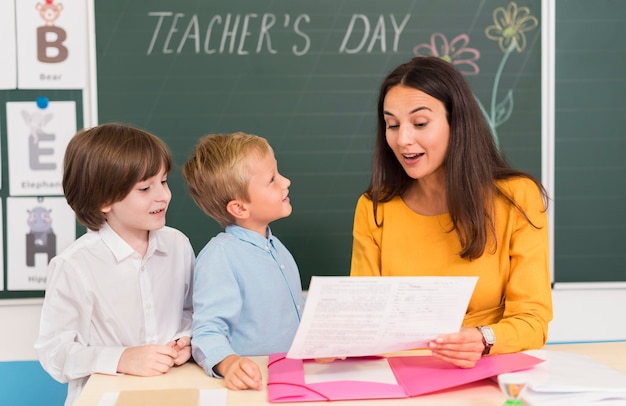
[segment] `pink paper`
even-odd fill
[[[431,356],[393,357],[387,358],[398,382],[406,389],[409,396],[416,396],[462,385],[498,375],[502,373],[518,371],[529,368],[543,361],[538,358],[522,353],[512,353],[483,357],[474,368],[460,368]]]
[[[498,375],[501,373],[517,371],[529,368],[543,361],[538,358],[522,353],[495,355],[482,358],[474,368],[466,369],[459,368],[430,356],[389,357],[388,361],[399,385],[357,381],[341,381],[305,384],[303,360],[285,358],[285,353],[270,355],[268,365],[268,396],[270,402],[291,402],[396,398],[411,397],[446,389]]]

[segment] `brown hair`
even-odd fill
[[[240,132],[229,134],[212,134],[202,137],[196,145],[193,155],[189,157],[182,168],[184,177],[187,183],[189,191],[195,203],[209,216],[215,220],[223,227],[234,224],[234,219],[227,209],[227,204],[234,199],[249,200],[248,190],[250,175],[248,168],[251,163],[249,159],[251,154],[257,154],[263,156],[272,150],[267,140],[261,137]]]
[[[528,173],[514,169],[510,166],[495,144],[491,130],[469,85],[459,71],[451,64],[437,57],[416,57],[394,69],[384,80],[380,88],[378,103],[377,133],[374,150],[373,169],[370,184],[365,193],[373,202],[375,218],[379,202],[385,202],[402,194],[414,180],[407,175],[387,143],[384,110],[384,102],[386,95],[391,88],[400,85],[417,89],[441,101],[446,109],[450,132],[449,143],[444,161],[446,172],[446,186],[447,204],[452,221],[452,227],[456,232],[461,243],[460,257],[472,260],[479,257],[484,253],[490,232],[495,238],[495,220],[493,216],[493,201],[497,195],[517,208],[526,219],[531,222],[516,202],[497,187],[495,181],[515,177],[524,177],[532,180],[540,190],[547,206],[547,194],[540,182]]]
[[[167,172],[171,171],[172,161],[169,149],[161,139],[145,131],[122,124],[108,123],[88,129],[84,129],[75,134],[68,144],[64,156],[63,190],[67,201],[81,223],[92,230],[99,230],[106,220],[105,214],[100,210],[105,206],[123,200],[137,183],[156,175],[163,169]]]

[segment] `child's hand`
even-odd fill
[[[167,344],[167,345],[177,351],[178,355],[174,360],[174,364],[178,366],[183,364],[188,361],[191,357],[191,340],[189,336],[185,336],[178,339]]]
[[[118,363],[117,372],[131,375],[144,376],[155,376],[160,375],[166,372],[174,365],[174,361],[179,354],[176,350],[167,345],[145,345],[142,346],[127,348],[122,354]]]
[[[252,360],[236,355],[230,355],[215,366],[216,372],[224,377],[226,388],[233,390],[240,390],[251,389],[260,390],[262,387],[262,380],[261,373],[257,365]]]

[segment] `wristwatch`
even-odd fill
[[[477,328],[481,333],[483,337],[484,351],[483,349],[482,355],[486,355],[490,353],[491,347],[495,344],[496,340],[495,334],[491,328],[487,326],[478,326]]]

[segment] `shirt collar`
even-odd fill
[[[113,230],[107,222],[105,222],[98,232],[103,241],[109,248],[117,260],[120,261],[136,253],[136,251],[122,238]],[[165,245],[162,240],[162,235],[156,231],[149,231],[149,241],[146,258],[152,255],[155,251],[166,252]]]
[[[230,225],[225,228],[225,232],[232,235],[240,240],[248,242],[252,244],[265,250],[270,243],[273,248],[274,247],[273,236],[271,230],[269,226],[267,228],[267,239],[257,232],[235,225]]]

